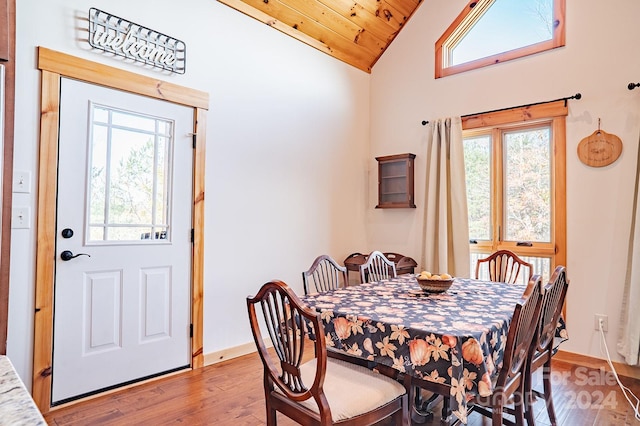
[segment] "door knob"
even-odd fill
[[[64,261],[68,261],[75,258],[79,256],[85,255],[89,257],[91,257],[90,255],[85,253],[81,253],[74,255],[71,251],[67,250],[64,250],[60,255],[61,259]]]
[[[74,233],[72,229],[68,228],[66,228],[62,230],[61,234],[63,238],[67,239],[73,237]]]

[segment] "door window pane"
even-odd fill
[[[162,118],[147,116],[97,105],[92,105],[92,122],[90,139],[89,204],[89,241],[143,241],[148,242],[168,239],[169,207],[169,177],[173,122]]]
[[[109,111],[106,109],[96,105],[94,105],[94,107],[92,111],[93,117],[93,122],[95,123],[100,122],[104,123],[108,123],[109,117]]]
[[[151,117],[147,117],[123,111],[111,110],[111,120],[114,126],[117,126],[136,129],[140,131],[155,132],[156,128],[156,120]]]
[[[491,240],[491,224],[491,137],[488,135],[464,138],[465,179],[466,183],[469,221],[469,236],[470,240]]]
[[[90,182],[90,203],[89,207],[90,223],[104,223],[105,217],[107,170],[108,170],[106,162],[107,156],[107,127],[94,124],[92,133],[91,146],[91,164],[89,180]],[[100,109],[104,112],[106,110]]]
[[[509,132],[505,132],[503,137],[504,149],[504,203],[505,215],[504,220],[505,240],[514,241],[550,242],[551,236],[551,131],[549,127]]]

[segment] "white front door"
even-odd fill
[[[52,389],[52,401],[54,405],[89,394],[188,366],[191,361],[190,332],[192,237],[193,108],[63,78],[61,90],[57,209]]]

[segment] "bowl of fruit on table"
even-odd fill
[[[441,293],[447,291],[451,286],[454,280],[452,276],[447,273],[433,274],[428,271],[423,271],[416,276],[418,283],[423,291],[431,293]]]

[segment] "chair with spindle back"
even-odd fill
[[[533,275],[533,265],[523,260],[514,253],[508,250],[499,250],[482,259],[478,259],[476,266],[476,279],[480,279],[480,268],[485,264],[487,269],[489,281],[509,283],[513,284],[517,282],[522,268],[526,268],[528,272],[525,283],[531,280]]]
[[[406,386],[388,377],[371,371],[366,368],[327,357],[326,338],[320,314],[306,307],[289,287],[281,281],[272,281],[263,285],[255,297],[247,297],[247,305],[252,333],[264,368],[263,381],[266,405],[267,426],[277,425],[277,411],[302,425],[348,425],[352,426],[371,425],[388,417],[392,418],[396,426],[409,426],[410,422]],[[274,348],[267,348],[265,338],[269,338]]]
[[[317,257],[307,271],[302,272],[303,282],[305,294],[324,292],[342,287],[346,287],[348,284],[347,268],[340,265],[328,255],[322,255]]]
[[[525,378],[531,344],[533,338],[540,320],[543,296],[542,291],[542,279],[538,274],[532,278],[534,284],[529,295],[520,303],[516,305],[511,322],[509,326],[502,365],[496,377],[492,382],[493,392],[487,396],[476,395],[472,400],[471,411],[475,411],[492,419],[492,426],[503,425],[503,415],[508,401],[513,400],[515,406],[513,410],[509,410],[515,417],[515,424],[519,426],[524,425],[524,418],[526,402],[525,391]]]
[[[302,273],[305,296],[312,293],[320,293],[348,286],[348,272],[346,267],[341,266],[333,259],[327,255],[321,255],[316,258],[310,268]],[[376,368],[381,371],[387,367],[379,365],[373,361],[363,358],[338,350],[328,347],[328,356],[332,358],[341,360],[363,366],[372,369]],[[392,369],[387,369],[382,372],[392,377],[396,375],[397,371]]]
[[[532,407],[534,394],[544,399],[551,425],[556,425],[556,419],[552,396],[551,379],[551,360],[556,351],[554,344],[557,326],[562,310],[568,287],[568,282],[566,278],[566,268],[562,266],[557,266],[549,282],[545,287],[540,319],[530,350],[529,359],[525,379],[525,392],[528,398],[526,414],[528,424],[533,425],[533,416]],[[543,368],[543,384],[544,394],[532,389],[533,373],[541,367]]]
[[[381,281],[382,280],[387,280],[391,278],[395,278],[397,276],[395,264],[384,256],[386,255],[379,251],[374,251],[369,254],[366,262],[360,266],[360,273],[361,283]]]

